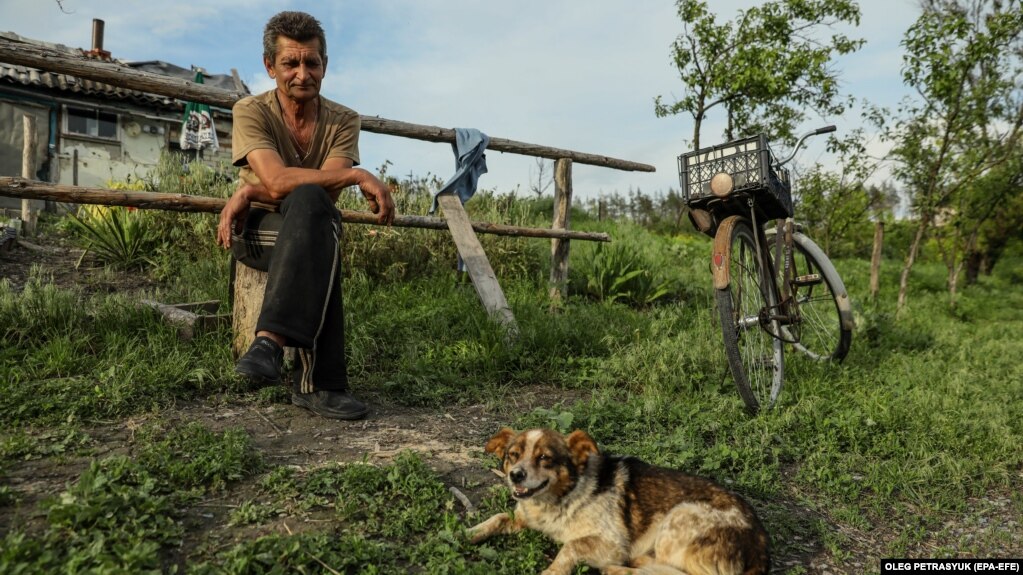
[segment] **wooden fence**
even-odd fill
[[[573,163],[600,166],[619,170],[653,172],[654,166],[606,156],[526,143],[492,136],[487,149],[555,160],[555,206],[551,228],[526,228],[474,222],[450,212],[462,209],[459,203],[444,202],[445,219],[400,215],[394,225],[413,227],[449,228],[462,254],[473,252],[473,243],[479,245],[474,233],[487,233],[552,238],[551,297],[556,300],[563,295],[568,272],[569,240],[610,241],[606,234],[574,232],[568,229],[572,189],[571,171]],[[60,73],[140,91],[230,109],[236,101],[248,95],[241,91],[231,91],[139,70],[115,63],[74,56],[57,49],[0,35],[0,61]],[[224,200],[167,194],[152,194],[56,185],[16,178],[0,178],[0,195],[24,198],[50,199],[74,203],[96,203],[188,211],[219,211]],[[360,120],[364,131],[434,142],[453,143],[456,137],[453,129],[404,122],[363,115]],[[488,282],[486,271],[469,268],[476,289],[488,310],[499,318],[508,314],[506,302],[500,310],[501,302],[488,301],[487,291],[492,287],[479,284]],[[376,223],[371,213],[343,210],[341,220],[354,223]]]

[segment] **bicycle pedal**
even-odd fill
[[[795,286],[802,287],[814,286],[822,283],[822,276],[818,273],[814,273],[795,277],[792,282]]]

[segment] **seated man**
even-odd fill
[[[260,386],[280,383],[284,345],[298,348],[296,365],[292,375],[292,402],[327,418],[356,419],[366,416],[367,406],[348,393],[344,340],[339,250],[340,214],[334,205],[342,189],[357,184],[381,224],[392,224],[395,212],[389,189],[369,171],[355,167],[359,162],[360,117],[355,111],[319,96],[327,62],[325,33],[317,20],[303,12],[281,12],[270,19],[264,30],[264,64],[270,78],[276,81],[276,89],[240,100],[233,108],[233,163],[240,168],[241,183],[220,214],[217,243],[231,250],[237,261],[269,273],[254,342],[238,363],[235,370]]]

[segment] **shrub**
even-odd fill
[[[681,299],[686,291],[686,285],[695,281],[690,276],[691,251],[687,242],[667,242],[640,227],[628,224],[621,224],[614,227],[612,244],[574,243],[569,285],[571,293],[603,301],[618,302],[637,307],[642,307]],[[701,275],[698,285],[704,285],[708,282]]]
[[[86,254],[91,253],[105,264],[124,269],[140,269],[151,263],[150,254],[155,244],[156,237],[138,212],[131,208],[100,206],[88,206],[76,214],[72,214],[67,221],[70,229],[83,245]]]

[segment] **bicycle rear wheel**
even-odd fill
[[[729,286],[715,290],[726,354],[731,372],[739,393],[751,413],[773,406],[781,391],[784,372],[783,343],[769,333],[780,333],[777,320],[770,319],[778,299],[770,268],[770,262],[766,239],[761,238],[762,253],[757,255],[757,243],[753,229],[745,220],[737,220],[733,226],[719,227],[719,233],[728,233]]]
[[[793,277],[798,278],[792,290],[798,303],[801,318],[799,343],[794,344],[795,349],[814,360],[841,362],[847,355],[851,345],[854,322],[849,298],[845,286],[833,265],[816,243],[802,233],[793,232],[793,258],[794,270]]]

